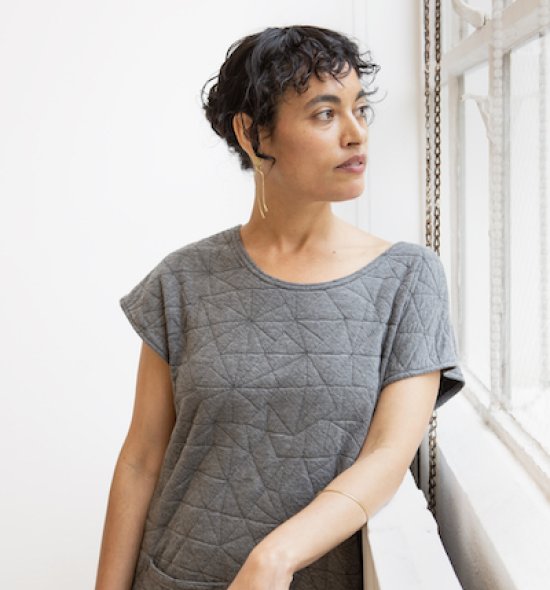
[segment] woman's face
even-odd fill
[[[365,92],[355,71],[351,69],[350,73],[337,81],[332,76],[324,77],[322,82],[314,75],[310,78],[308,91],[300,95],[293,90],[287,93],[279,104],[274,131],[269,138],[262,137],[261,146],[263,152],[276,158],[276,164],[264,160],[266,194],[273,193],[297,201],[341,201],[355,198],[363,192],[367,142],[367,102]],[[352,157],[359,157],[359,162],[345,168],[339,167]]]

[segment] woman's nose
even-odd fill
[[[347,146],[351,144],[361,144],[365,142],[367,138],[367,126],[365,120],[361,118],[359,119],[353,114],[347,117],[343,130],[342,135],[343,144]]]

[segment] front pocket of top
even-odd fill
[[[149,563],[144,573],[143,582],[143,587],[147,590],[226,590],[230,583],[224,582],[209,582],[180,579],[173,578],[160,570],[154,563],[152,559],[149,559]]]

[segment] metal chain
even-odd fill
[[[430,39],[431,35],[430,18],[430,0],[424,0],[424,42],[425,116],[426,144],[426,201],[425,238],[426,246],[431,247],[439,256],[440,252],[440,201],[441,187],[440,178],[441,156],[440,127],[441,119],[440,114],[441,70],[441,0],[435,0],[434,30],[435,42],[435,67],[433,100],[434,104],[433,131],[434,146],[433,177],[434,208],[433,212],[434,226],[432,230],[432,206],[431,202],[432,188],[432,150],[431,139],[432,123],[430,114],[430,100],[431,96],[430,81],[431,62],[430,55]],[[435,409],[430,420],[428,436],[429,454],[428,495],[428,506],[435,519],[436,515],[437,440],[437,415]]]
[[[440,113],[441,75],[441,0],[436,0],[435,5],[435,79],[434,89],[434,152],[435,154],[434,167],[434,237],[433,249],[439,256],[440,252],[440,196],[441,192],[440,187],[441,149],[440,134],[440,124],[441,120]]]
[[[425,107],[425,136],[426,146],[425,157],[426,165],[425,172],[426,204],[426,245],[429,246],[431,242],[431,234],[432,230],[431,225],[431,130],[430,107],[430,50],[431,46],[430,39],[430,0],[424,0],[424,85]]]

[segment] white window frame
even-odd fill
[[[453,208],[451,216],[453,243],[451,248],[453,253],[451,283],[454,304],[452,312],[460,349],[465,340],[463,331],[464,327],[460,285],[464,283],[464,268],[460,259],[461,244],[464,238],[464,169],[461,151],[464,146],[464,112],[461,98],[464,92],[463,76],[466,71],[487,62],[491,80],[492,65],[491,44],[495,24],[488,15],[486,23],[467,37],[457,42],[446,52],[442,54],[442,85],[448,88],[449,122],[449,165],[452,175],[450,181],[450,197]],[[509,263],[505,259],[502,287],[505,304],[498,331],[500,335],[500,358],[497,366],[491,363],[492,387],[497,390],[489,391],[467,368],[463,367],[468,386],[463,393],[478,411],[484,421],[497,435],[520,461],[541,490],[550,497],[550,458],[541,447],[514,419],[502,402],[508,394],[506,390],[509,386],[509,308],[510,280]],[[509,74],[509,59],[505,57],[514,48],[532,38],[540,31],[538,11],[540,0],[507,0],[502,12],[503,51],[504,55],[503,121],[508,122]],[[503,176],[503,205],[506,217],[510,202],[509,179]],[[504,165],[509,160],[506,137],[507,131],[505,126],[502,145]],[[450,0],[446,4],[447,18],[459,18],[449,13],[453,10]],[[490,162],[495,155],[495,145],[489,141]],[[510,243],[505,229],[504,245]],[[509,166],[503,165],[503,170],[508,170]]]

